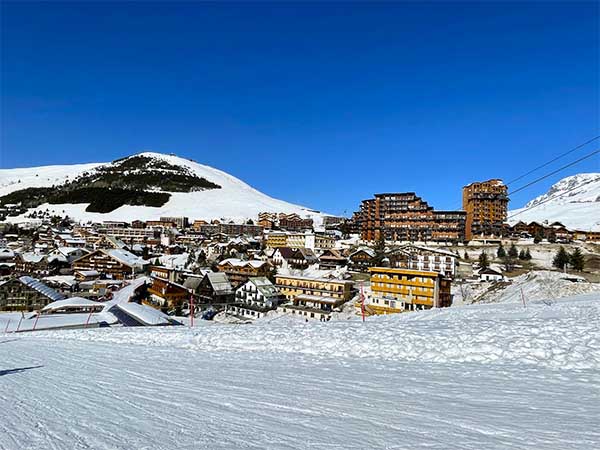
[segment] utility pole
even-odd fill
[[[193,292],[190,297],[190,327],[193,327],[194,325],[194,301]]]

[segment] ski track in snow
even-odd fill
[[[596,423],[600,413],[600,297],[590,294],[553,302],[550,306],[542,303],[478,305],[368,319],[366,323],[354,322],[306,323],[289,321],[236,326],[209,324],[193,329],[180,327],[79,330],[0,335],[0,449],[8,449],[280,449],[592,449],[600,446],[600,432]]]

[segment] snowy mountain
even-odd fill
[[[582,173],[561,179],[550,188],[548,192],[530,201],[524,207],[509,212],[509,223],[513,224],[520,221],[528,222],[533,221],[551,223],[557,221],[572,229],[587,230],[600,230],[600,173]]]
[[[242,181],[222,171],[177,156],[151,152],[145,152],[108,163],[100,163],[9,169],[0,169],[0,204],[20,204],[27,208],[27,213],[7,219],[13,221],[21,221],[33,211],[48,211],[61,215],[66,214],[76,220],[87,221],[117,220],[122,221],[157,219],[162,216],[186,216],[192,219],[230,219],[236,221],[255,217],[261,211],[295,213],[303,217],[311,216],[319,223],[322,216],[320,212],[272,198],[258,191]]]

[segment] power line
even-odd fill
[[[549,165],[554,162],[571,153],[598,139],[600,138],[600,135],[599,135],[573,148],[562,154],[543,164],[512,180],[506,183],[507,186],[515,182],[524,178],[534,172]]]
[[[507,217],[506,221],[507,221],[525,212],[535,208],[549,201],[554,200],[577,189],[581,188],[581,185],[577,185],[569,189],[554,196],[552,196],[542,201],[520,211],[514,214],[509,217]]]
[[[543,176],[538,178],[527,184],[509,193],[509,196],[514,195],[514,194],[523,190],[563,170],[574,165],[599,153],[600,149],[597,149],[592,152],[580,158],[579,159],[561,167]]]

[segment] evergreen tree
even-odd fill
[[[570,255],[569,258],[569,262],[573,269],[580,272],[583,271],[585,265],[585,261],[582,253],[580,249],[576,248]]]
[[[532,259],[532,255],[531,254],[529,248],[527,248],[525,254],[525,260],[527,260],[528,261]]]
[[[468,253],[466,250],[464,253],[463,259],[467,261],[469,261],[470,258]]]
[[[543,239],[543,235],[541,231],[537,231],[534,237],[534,243],[536,244],[540,243]]]
[[[154,262],[155,267],[156,266],[160,266],[161,265],[160,263],[160,259],[157,257]]]
[[[519,252],[514,243],[513,243],[510,248],[508,252],[508,256],[514,259],[516,259],[518,256]]]
[[[526,256],[525,250],[522,249],[519,253],[518,259],[519,258],[521,260],[525,260],[527,259]]]
[[[555,243],[556,241],[556,234],[554,230],[552,230],[549,234],[547,240],[551,243]]]
[[[567,265],[569,263],[570,257],[566,250],[561,246],[554,258],[553,261],[553,266],[559,269],[564,269]]]
[[[508,255],[506,255],[503,259],[503,264],[506,271],[509,272],[513,270],[514,268],[514,258],[513,258]]]
[[[480,268],[484,269],[489,267],[489,262],[487,254],[485,251],[482,251],[478,259]]]
[[[497,257],[501,259],[505,257],[506,256],[506,252],[501,242],[500,244],[497,251]]]

